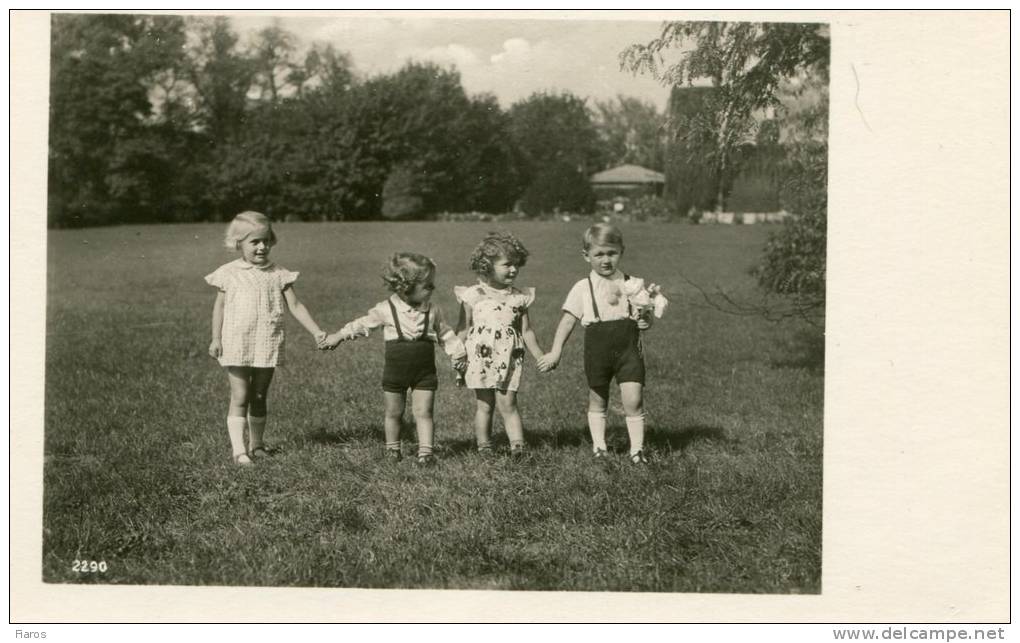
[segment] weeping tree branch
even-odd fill
[[[738,300],[718,286],[710,290],[681,273],[681,279],[701,294],[704,304],[692,304],[693,307],[713,310],[736,316],[759,317],[771,322],[777,322],[793,319],[800,319],[819,329],[824,328],[824,298],[796,296],[780,297],[764,295],[755,303]]]

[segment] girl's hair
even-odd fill
[[[433,260],[421,254],[406,252],[398,252],[391,257],[383,272],[382,277],[388,289],[393,292],[404,296],[409,292],[419,283],[423,283],[433,276],[436,270],[436,265]]]
[[[470,267],[477,275],[489,275],[497,258],[502,256],[518,267],[523,267],[530,253],[518,239],[508,232],[490,232],[476,247],[471,255]]]
[[[622,233],[616,226],[606,223],[596,223],[587,229],[583,235],[583,249],[586,251],[590,249],[592,245],[608,245],[617,246],[622,250],[624,246]]]
[[[241,242],[257,229],[269,229],[269,245],[276,245],[277,237],[272,227],[272,222],[269,217],[261,213],[253,211],[245,211],[235,216],[227,228],[225,236],[225,246],[232,250],[237,250]]]

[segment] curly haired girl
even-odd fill
[[[475,249],[471,257],[470,267],[479,276],[479,284],[454,288],[455,296],[462,305],[458,333],[464,340],[467,353],[466,386],[474,390],[476,397],[475,429],[478,451],[483,454],[492,453],[491,432],[494,406],[501,413],[513,456],[522,456],[524,447],[523,425],[517,402],[517,395],[526,347],[537,361],[543,354],[531,325],[527,310],[535,298],[534,288],[517,289],[514,283],[521,267],[525,265],[529,253],[517,238],[506,232],[488,234]]]

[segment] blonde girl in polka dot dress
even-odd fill
[[[270,219],[265,214],[249,211],[237,215],[229,225],[225,237],[225,246],[242,254],[239,258],[222,266],[204,278],[207,283],[218,289],[212,316],[212,339],[208,352],[226,369],[231,390],[227,421],[233,461],[240,465],[250,465],[254,459],[270,455],[263,442],[267,415],[266,397],[276,367],[282,362],[284,345],[284,309],[288,310],[320,344],[326,336],[297,297],[293,285],[299,274],[280,267],[269,260],[270,251],[277,241]],[[247,428],[250,444],[246,450],[244,436]]]

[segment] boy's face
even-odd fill
[[[406,301],[410,304],[415,306],[420,305],[428,301],[435,289],[435,285],[434,278],[431,277],[425,281],[416,283],[412,289],[406,294]]]
[[[623,253],[622,247],[615,245],[608,245],[594,244],[582,253],[585,259],[590,265],[593,271],[600,276],[609,278],[616,272]]]

